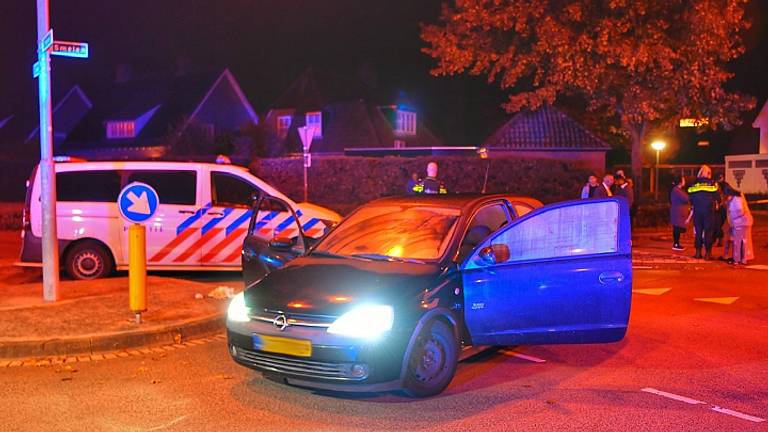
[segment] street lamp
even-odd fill
[[[654,189],[655,195],[655,199],[658,200],[659,178],[659,160],[660,152],[666,147],[666,143],[661,140],[657,140],[651,143],[652,149],[656,151],[655,179],[655,184]]]

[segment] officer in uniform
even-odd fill
[[[447,194],[447,190],[443,182],[437,179],[438,165],[434,162],[430,162],[427,167],[427,176],[413,187],[413,191],[418,194]]]
[[[719,199],[719,189],[717,184],[713,182],[711,168],[703,164],[698,172],[696,181],[692,186],[688,188],[689,199],[692,206],[695,235],[695,247],[696,251],[694,258],[698,259],[702,258],[701,250],[703,245],[705,250],[704,259],[710,260],[714,234],[716,217],[716,204]]]

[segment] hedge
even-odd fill
[[[439,178],[444,181],[450,193],[475,193],[481,191],[487,165],[490,169],[486,193],[508,193],[535,197],[545,203],[578,198],[582,187],[590,173],[582,168],[572,168],[560,161],[505,158],[482,159],[475,157],[444,156],[405,158],[399,157],[385,157],[379,158],[331,156],[325,157],[313,157],[312,166],[308,169],[309,201],[331,208],[343,214],[355,207],[380,197],[404,194],[411,173],[416,172],[424,176],[427,163],[433,160],[439,164]],[[251,171],[296,201],[303,201],[303,178],[302,159],[298,157],[257,159],[250,166]]]

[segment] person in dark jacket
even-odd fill
[[[597,186],[593,193],[592,198],[600,199],[609,197],[613,196],[612,187],[614,183],[614,178],[612,174],[608,173],[603,176],[603,182]]]
[[[437,178],[438,168],[438,164],[435,162],[429,162],[427,166],[427,176],[413,187],[413,191],[418,194],[447,194],[447,189],[442,181]]]
[[[680,175],[676,180],[675,184],[670,193],[670,221],[673,231],[673,243],[672,250],[681,251],[685,250],[680,241],[681,234],[685,233],[690,214],[689,197],[685,189],[685,176]]]
[[[716,182],[719,188],[718,195],[719,197],[716,203],[715,218],[713,237],[713,244],[715,241],[718,247],[722,246],[725,237],[725,233],[723,227],[727,219],[727,206],[726,197],[724,192],[726,183],[722,174],[718,174]]]
[[[710,167],[706,165],[702,165],[698,172],[696,181],[692,186],[688,188],[689,199],[693,209],[693,214],[695,241],[694,243],[696,250],[694,257],[698,259],[702,258],[702,247],[705,250],[704,259],[708,260],[712,259],[711,254],[713,243],[713,235],[715,227],[716,215],[715,216],[716,203],[719,199],[719,189],[717,185],[712,179],[712,172]]]
[[[633,189],[629,183],[627,182],[625,177],[616,175],[615,178],[615,182],[613,188],[613,194],[616,196],[620,196],[624,197],[627,201],[630,208],[634,205],[634,193]]]

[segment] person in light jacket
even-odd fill
[[[733,256],[732,260],[734,265],[744,265],[749,260],[754,258],[751,229],[753,224],[753,218],[743,195],[737,190],[730,188],[726,192],[726,196],[728,212],[727,216],[731,230],[732,252]]]
[[[676,251],[682,251],[686,249],[679,242],[681,234],[686,232],[686,226],[689,220],[690,210],[689,197],[685,189],[686,184],[685,177],[681,175],[675,180],[675,185],[670,192],[670,221],[673,231],[673,244],[672,249]]]

